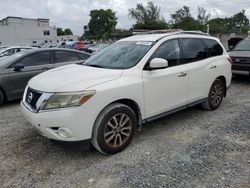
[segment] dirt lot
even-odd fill
[[[232,85],[222,105],[217,111],[207,112],[197,107],[180,112],[150,124],[145,125],[143,131],[136,136],[132,143],[125,151],[113,156],[105,156],[86,146],[78,146],[58,145],[39,135],[24,119],[21,115],[18,102],[8,104],[0,109],[0,139],[1,143],[0,154],[0,187],[125,187],[205,187],[209,188],[216,187],[250,187],[250,79],[246,77],[238,77],[233,80]]]

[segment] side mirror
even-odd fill
[[[155,58],[151,60],[149,66],[150,69],[160,69],[168,67],[168,61],[164,59],[160,58]]]
[[[14,67],[14,71],[18,71],[17,72],[24,68],[24,65],[21,63],[17,63]]]

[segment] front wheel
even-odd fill
[[[123,150],[131,141],[134,135],[136,128],[137,123],[136,116],[133,110],[129,107],[125,105],[119,103],[115,103],[108,106],[101,112],[96,121],[93,129],[92,140],[92,144],[96,149],[102,153],[107,154],[114,154],[119,152]]]
[[[218,79],[216,79],[213,83],[210,89],[209,94],[207,99],[203,104],[202,102],[202,107],[207,110],[216,110],[220,105],[223,99],[225,92],[225,88],[223,83],[222,80]]]

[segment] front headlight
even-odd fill
[[[62,108],[79,106],[83,104],[91,98],[95,93],[95,91],[94,90],[90,90],[88,91],[76,92],[72,92],[56,93],[49,98],[48,100],[43,103],[40,109],[43,110],[53,109]]]

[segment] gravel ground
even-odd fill
[[[145,125],[143,131],[137,134],[130,146],[121,153],[111,156],[104,156],[88,146],[80,146],[58,145],[39,135],[24,119],[21,115],[18,102],[8,104],[0,109],[0,138],[1,142],[0,155],[0,187],[120,187],[130,187],[134,188],[147,187],[202,187],[206,188],[231,187],[250,187],[250,80],[246,77],[236,77],[233,81],[227,96],[218,110],[211,112],[201,110],[198,106],[172,115],[152,123]]]

